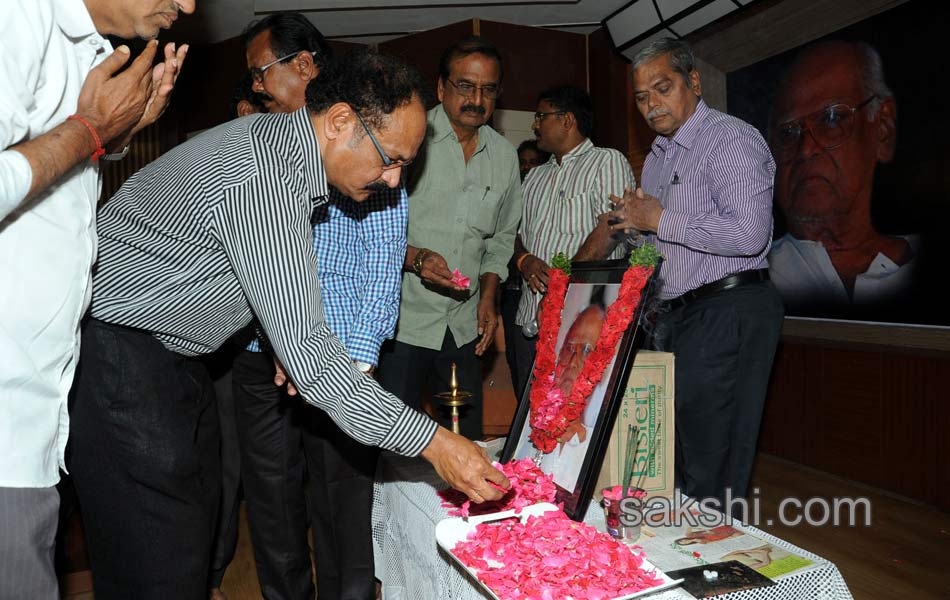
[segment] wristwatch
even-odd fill
[[[361,372],[369,374],[373,369],[375,365],[361,361],[354,361],[355,368]]]
[[[432,251],[427,248],[422,248],[418,250],[418,251],[413,261],[413,269],[416,274],[420,274],[425,260],[432,252]]]

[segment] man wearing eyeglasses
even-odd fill
[[[97,598],[204,598],[219,495],[217,417],[209,374],[197,357],[214,351],[255,317],[303,398],[328,413],[346,433],[361,443],[429,459],[438,473],[478,502],[502,496],[487,480],[505,486],[508,480],[490,464],[481,449],[405,405],[357,368],[325,322],[311,220],[314,210],[327,202],[330,184],[358,202],[369,198],[375,183],[397,187],[401,169],[386,169],[377,149],[401,162],[412,160],[425,136],[421,78],[411,68],[387,56],[360,50],[327,65],[322,76],[334,84],[308,86],[306,106],[293,113],[254,115],[221,125],[178,146],[131,177],[99,213],[100,249],[91,312],[86,322],[75,400],[71,463],[86,521]]]
[[[256,340],[235,361],[236,405],[244,466],[249,526],[252,534],[259,579],[268,600],[312,598],[314,594],[307,528],[307,500],[313,536],[318,591],[322,597],[348,599],[371,598],[374,594],[374,568],[371,532],[371,509],[377,450],[349,438],[325,413],[281,392],[273,385],[275,368],[269,353],[262,353]],[[329,202],[318,209],[313,218],[313,240],[328,327],[341,340],[358,369],[372,376],[378,361],[380,344],[394,334],[398,311],[400,276],[406,249],[407,197],[402,185],[391,189],[380,182],[371,183],[372,197],[360,203],[332,189]],[[291,112],[305,106],[307,85],[320,85],[319,76],[332,52],[317,28],[301,13],[275,13],[253,24],[245,33],[247,62],[255,90],[264,95],[269,112]],[[388,157],[359,113],[354,114],[387,173],[398,173],[406,161],[394,161]],[[278,378],[286,378],[279,366]]]
[[[893,95],[885,82],[881,59],[869,45],[843,42],[823,42],[802,50],[781,81],[774,110],[771,145],[777,161],[776,201],[786,220],[788,233],[774,243],[769,259],[771,277],[789,308],[799,314],[830,315],[886,305],[909,293],[912,282],[918,239],[912,236],[893,236],[880,233],[872,223],[871,208],[874,173],[878,164],[890,162],[895,152],[897,108]]]
[[[701,81],[688,43],[667,38],[649,44],[633,57],[635,105],[657,135],[644,164],[641,189],[614,199],[618,208],[610,214],[615,229],[644,232],[665,258],[660,276],[662,309],[655,326],[654,343],[659,350],[672,351],[676,357],[676,487],[691,497],[717,499],[722,504],[727,496],[745,497],[751,472],[769,376],[783,317],[783,303],[768,277],[766,257],[772,238],[772,193],[775,164],[764,139],[751,125],[708,107],[702,99]]]
[[[449,47],[441,57],[437,93],[441,103],[428,112],[427,120],[430,131],[423,155],[411,171],[408,187],[410,194],[408,245],[405,260],[399,318],[395,343],[381,354],[380,383],[411,406],[422,407],[424,388],[433,393],[448,389],[452,362],[457,365],[458,386],[474,395],[459,421],[462,434],[474,440],[482,436],[482,397],[481,356],[493,341],[498,319],[495,306],[498,284],[507,271],[522,203],[517,155],[511,144],[487,125],[501,91],[502,59],[496,48],[485,39],[471,36]],[[472,280],[468,288],[452,281],[453,269]]]
[[[134,134],[155,122],[166,108],[188,48],[169,43],[161,51],[155,38],[182,14],[195,11],[195,0],[3,0],[0,4],[0,230],[0,416],[0,598],[59,599],[54,562],[60,499],[57,489],[70,431],[67,399],[79,357],[81,320],[90,303],[92,267],[96,258],[96,208],[100,192],[100,160],[119,160]],[[107,36],[152,40],[135,60],[124,43],[114,50]],[[165,58],[154,64],[159,51]]]
[[[518,378],[516,389],[523,390],[529,381],[534,360],[537,335],[537,311],[548,281],[549,260],[560,251],[579,261],[603,258],[620,258],[626,250],[611,239],[613,233],[601,215],[610,210],[610,195],[623,195],[625,189],[636,187],[633,172],[625,156],[615,149],[596,147],[589,138],[593,130],[593,110],[591,100],[586,91],[572,86],[562,86],[541,92],[533,125],[539,148],[552,153],[555,158],[532,170],[523,185],[524,205],[520,229],[515,248],[515,262],[527,288],[521,297],[516,320],[519,329],[514,336]]]

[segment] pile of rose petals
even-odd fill
[[[554,502],[557,489],[552,476],[545,473],[535,465],[531,459],[513,460],[505,465],[495,463],[495,467],[502,471],[510,481],[511,487],[503,497],[495,501],[489,501],[473,505],[464,493],[451,489],[442,490],[438,493],[443,500],[443,507],[450,508],[447,515],[466,517],[510,510],[520,511],[524,507],[543,502]]]
[[[664,583],[654,572],[642,570],[643,559],[622,543],[588,525],[570,520],[562,511],[550,511],[538,516],[529,516],[525,523],[513,519],[479,524],[466,540],[458,542],[452,551],[462,563],[477,571],[478,578],[503,600],[606,600],[636,593]]]
[[[452,271],[452,275],[451,282],[456,285],[463,288],[469,288],[471,280],[471,278],[463,275],[457,268]]]

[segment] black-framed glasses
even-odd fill
[[[446,77],[446,81],[452,85],[457,90],[460,95],[467,98],[471,98],[475,96],[480,89],[483,97],[491,100],[496,99],[501,95],[502,89],[499,85],[491,84],[480,86],[466,81],[462,81],[458,83],[454,82]]]
[[[848,139],[853,131],[855,114],[879,97],[874,94],[855,107],[840,103],[834,104],[794,120],[787,121],[778,125],[771,138],[771,146],[777,162],[787,162],[793,158],[806,132],[810,133],[817,144],[824,150],[832,150],[838,147]]]
[[[289,60],[299,55],[301,51],[296,51],[298,52],[291,53],[276,59],[260,67],[251,67],[249,70],[252,80],[257,83],[263,83],[264,74],[268,69],[275,65]],[[317,55],[315,51],[308,52],[313,56]]]
[[[383,171],[388,170],[405,167],[411,164],[412,160],[395,160],[386,155],[378,141],[369,128],[359,112],[354,109],[354,113],[364,129],[367,135],[370,139],[378,153],[383,163]]]
[[[545,112],[539,111],[534,113],[534,121],[538,122],[543,121],[544,118],[551,115],[558,115],[565,114],[567,111],[560,110],[558,111],[553,111]]]

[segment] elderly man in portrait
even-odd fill
[[[571,323],[564,335],[557,353],[555,384],[564,397],[568,397],[589,356],[595,348],[605,322],[607,306],[615,301],[620,286],[590,285],[575,288],[586,296],[571,295],[569,304],[577,305],[577,300],[585,300],[578,308],[564,307],[564,320]],[[563,434],[557,447],[542,458],[539,468],[552,476],[555,483],[570,493],[574,492],[589,446],[592,432],[600,415],[610,378],[606,375],[594,388],[585,400],[586,404],[582,415],[570,424]],[[528,439],[531,427],[525,427],[516,452],[516,458],[533,458],[538,451]],[[606,365],[605,372],[609,374],[617,357],[615,353],[611,361]]]
[[[774,243],[769,259],[771,277],[790,310],[806,310],[886,303],[908,293],[915,264],[917,238],[881,234],[872,223],[871,207],[874,175],[877,165],[890,162],[896,149],[897,104],[886,83],[880,57],[873,48],[864,43],[822,42],[802,50],[781,80],[773,112],[771,144],[777,163],[775,199],[787,223],[788,233]]]
[[[461,434],[474,440],[482,436],[482,366],[479,357],[492,345],[497,324],[496,297],[501,278],[507,274],[522,205],[521,184],[516,153],[511,144],[487,124],[502,90],[503,61],[496,47],[484,38],[473,36],[455,43],[444,51],[440,60],[437,92],[440,103],[427,112],[428,134],[418,162],[411,167],[407,185],[409,192],[409,220],[399,316],[395,342],[381,352],[379,378],[385,388],[416,409],[423,405],[423,389],[433,393],[448,389],[452,363],[457,365],[458,386],[473,394],[459,421]],[[454,269],[471,280],[469,288],[452,279]]]
[[[678,489],[693,497],[724,500],[730,490],[733,497],[745,496],[751,472],[768,381],[781,327],[784,306],[768,277],[766,257],[772,237],[772,190],[775,165],[764,138],[749,124],[707,106],[702,97],[701,81],[688,43],[666,38],[642,48],[633,59],[635,105],[657,135],[645,160],[641,189],[617,199],[617,210],[609,214],[615,229],[645,232],[665,259],[660,276],[661,313],[657,318],[654,342],[657,349],[676,354],[676,480]]]

